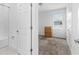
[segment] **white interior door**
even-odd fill
[[[16,4],[11,4],[10,13],[10,39],[9,44],[10,42],[10,47],[14,48],[18,51],[17,52],[23,55],[26,54],[24,55],[28,54],[26,55],[30,54],[31,44],[31,33],[30,29],[31,23],[31,8],[30,3],[14,3]]]
[[[31,45],[31,29],[30,31],[31,23],[31,8],[30,3],[26,3],[24,4],[17,4],[17,14],[18,22],[18,26],[17,30],[19,31],[17,35],[18,35],[18,44],[19,42],[18,47],[18,52],[22,54],[30,54],[31,52],[30,53]]]

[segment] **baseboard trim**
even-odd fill
[[[66,38],[58,37],[54,36],[50,37],[46,37],[43,35],[39,35],[39,39],[40,37],[45,38],[54,38],[65,39],[66,41]]]

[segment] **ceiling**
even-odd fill
[[[39,11],[46,11],[58,9],[65,8],[67,4],[68,3],[41,3],[43,4],[39,5]]]

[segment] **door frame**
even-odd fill
[[[64,8],[65,9],[65,35],[66,35],[66,41],[67,41],[67,27],[66,26],[67,26],[67,21],[66,20],[67,20],[67,7],[66,6]],[[38,49],[38,51],[37,50],[35,54],[38,54],[39,55],[39,38],[38,38],[38,34],[36,35],[38,39],[37,40],[36,43],[38,45],[36,48]],[[38,18],[37,18],[38,17],[38,12],[36,11],[37,12],[37,15],[35,16],[36,17],[36,21],[37,23],[36,24],[38,26],[39,23],[38,23]],[[38,27],[36,27],[36,29],[35,29],[37,32],[38,33]],[[34,42],[32,42],[32,47],[34,45],[36,46],[35,44],[33,44]],[[38,9],[39,7],[37,7]],[[35,20],[35,19],[32,19]],[[34,36],[33,34],[32,34]],[[67,43],[68,44],[68,42]],[[33,21],[34,22],[34,21]],[[69,45],[68,46],[69,46]]]

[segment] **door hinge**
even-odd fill
[[[34,49],[30,49],[31,53],[33,50]]]
[[[32,29],[33,29],[32,25],[31,28]]]
[[[31,6],[32,8],[32,3]]]

